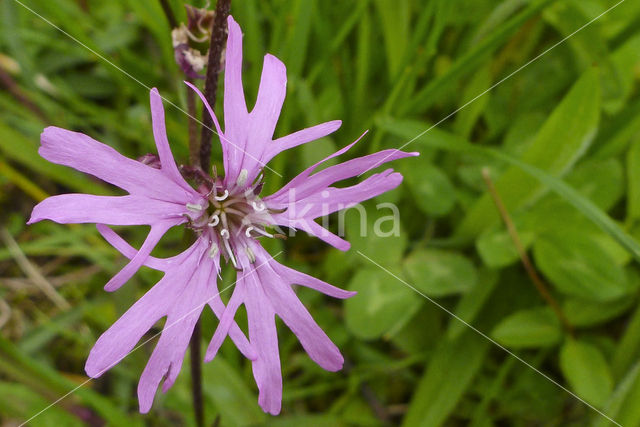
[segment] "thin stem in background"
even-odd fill
[[[216,7],[216,12],[211,35],[206,76],[204,90],[204,96],[213,109],[214,108],[216,99],[222,52],[223,52],[227,36],[227,25],[226,21],[230,11],[231,0],[218,0]],[[200,150],[200,164],[202,169],[207,171],[210,166],[211,147],[212,133],[211,128],[214,123],[203,105],[202,121],[203,125],[201,133]]]
[[[194,328],[190,343],[190,353],[192,389],[192,394],[195,418],[197,427],[204,427],[204,411],[202,385],[202,368],[201,345],[201,324],[199,318]]]
[[[202,382],[201,332],[200,322],[199,318],[195,325],[190,341],[190,363],[192,384],[191,384],[194,413],[195,420],[198,427],[204,427],[204,412]],[[197,125],[195,119],[195,99],[193,91],[186,87],[187,101],[189,147],[189,164],[197,169],[201,166],[200,157],[200,149],[197,137]],[[171,29],[178,28],[178,23],[172,10],[167,0],[159,0]],[[192,83],[192,79],[186,78],[185,80]]]
[[[171,28],[172,29],[178,27],[178,23],[176,18],[170,5],[167,0],[159,0],[165,15]]]
[[[491,196],[495,204],[518,253],[524,267],[531,280],[539,293],[552,309],[565,329],[573,336],[573,329],[567,318],[563,313],[558,303],[549,291],[533,265],[520,239],[515,226],[510,216],[491,179],[488,168],[482,168],[482,175]]]
[[[197,121],[194,119],[196,112],[195,92],[188,87],[186,87],[186,94],[188,117],[189,158],[189,163],[196,168],[201,168],[200,153],[200,146],[197,134]],[[193,79],[187,78],[184,79],[190,83],[193,83]]]

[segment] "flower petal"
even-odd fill
[[[286,94],[286,67],[279,59],[272,55],[267,54],[264,58],[262,74],[255,106],[249,115],[248,128],[248,134],[244,148],[240,170],[244,169],[248,171],[248,182],[252,182],[266,163],[264,159],[264,152],[273,144],[272,139]]]
[[[347,291],[327,283],[321,280],[301,272],[285,266],[277,262],[273,261],[270,264],[273,269],[289,283],[304,286],[315,290],[332,297],[342,299],[350,298],[358,293],[354,291]]]
[[[264,411],[276,416],[281,411],[282,391],[282,377],[278,346],[278,340],[275,322],[275,313],[255,275],[247,275],[245,303],[248,319],[250,341],[258,353],[258,358],[252,364],[253,373],[259,390],[259,397],[258,402]]]
[[[211,262],[202,262],[196,267],[197,269],[181,293],[174,301],[167,316],[166,322],[159,340],[140,378],[138,386],[138,398],[141,413],[146,413],[150,410],[158,386],[166,375],[163,386],[163,392],[167,391],[174,383],[180,371],[185,354],[196,323],[207,301],[202,301],[201,295],[207,286],[212,273]]]
[[[268,267],[257,272],[264,291],[276,313],[295,334],[305,350],[314,361],[324,369],[330,371],[337,371],[342,368],[344,360],[339,350],[314,320],[288,284],[281,279],[284,279]]]
[[[173,181],[188,191],[192,191],[191,187],[187,184],[177,168],[174,158],[171,152],[166,132],[164,108],[163,109],[162,98],[156,88],[150,90],[150,106],[152,118],[152,127],[157,149],[161,164],[161,170]]]
[[[121,196],[99,196],[83,194],[66,194],[49,197],[34,207],[28,225],[46,219],[61,223],[100,223],[114,225],[150,225],[162,221],[171,221],[176,225],[185,222],[183,215],[188,212],[185,205],[153,199],[147,197],[135,195]]]
[[[118,272],[115,276],[111,278],[104,288],[105,290],[110,292],[118,289],[134,275],[144,263],[160,239],[174,224],[166,222],[162,222],[152,226],[148,235],[140,249],[125,267]]]
[[[171,305],[175,302],[177,297],[190,279],[195,269],[197,257],[190,256],[178,268],[165,275],[162,279],[131,307],[105,332],[100,337],[90,352],[85,368],[86,374],[95,379],[112,367],[132,351],[135,345],[150,328],[161,318],[167,314]],[[188,251],[193,254],[197,246],[193,245]]]
[[[238,274],[238,279],[232,295],[220,319],[220,322],[214,334],[206,351],[205,358],[205,363],[213,360],[229,332],[230,327],[235,324],[234,318],[237,310],[244,301],[244,279],[241,271]]]
[[[237,178],[244,153],[243,151],[246,144],[246,126],[248,115],[242,81],[242,33],[240,27],[230,15],[227,20],[228,24],[228,34],[225,58],[224,93],[224,111],[225,135],[233,144],[229,150],[229,161],[225,163],[226,173],[234,183]]]
[[[275,140],[270,144],[263,160],[266,163],[278,154],[286,150],[324,137],[334,132],[339,129],[342,123],[340,120],[335,120],[310,127],[301,130]]]
[[[123,156],[112,148],[93,139],[86,135],[55,127],[46,127],[41,135],[41,146],[38,151],[42,157],[54,163],[61,164],[92,175],[121,188],[133,195],[144,195],[151,198],[184,204],[195,201],[200,197],[195,190],[188,190],[176,183],[161,171],[148,166]]]
[[[116,249],[129,259],[133,258],[138,251],[130,245],[116,233],[108,227],[98,223],[97,227],[102,236]],[[154,269],[166,272],[179,266],[185,262],[190,254],[189,250],[173,257],[162,259],[149,256],[146,258],[144,265]],[[234,321],[229,330],[229,336],[242,354],[248,359],[253,360],[257,359],[257,354],[238,325]],[[203,301],[207,303],[218,318],[222,317],[225,311],[225,307],[220,298],[217,286],[210,286],[206,288],[207,292],[202,295]],[[214,265],[214,271],[207,283],[216,283],[216,275],[219,269],[219,254],[213,261]]]

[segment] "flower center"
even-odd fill
[[[210,250],[209,254],[212,258],[219,252],[238,269],[238,254],[243,250],[250,262],[255,262],[255,256],[249,247],[250,240],[262,236],[271,238],[280,236],[268,232],[265,228],[273,224],[269,210],[258,196],[262,187],[261,177],[251,185],[246,185],[246,171],[243,170],[236,184],[228,188],[224,187],[221,181],[214,180],[211,189],[207,195],[208,206],[188,204],[187,208],[196,215],[190,219],[189,226],[200,236],[208,238],[210,243]]]

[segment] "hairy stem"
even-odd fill
[[[204,91],[205,98],[213,109],[215,105],[220,69],[221,57],[226,42],[227,34],[227,26],[226,21],[230,11],[231,0],[218,0],[216,7],[216,13],[211,35]],[[212,132],[211,128],[213,124],[212,120],[204,106],[203,107],[202,119],[203,125],[201,132],[200,151],[200,164],[203,170],[208,170],[210,166]]]
[[[521,241],[516,228],[503,202],[494,185],[487,168],[482,168],[482,175],[491,196],[506,227],[508,233],[518,253],[522,263],[527,273],[541,297],[543,298],[552,309],[565,329],[573,336],[573,329],[565,315],[563,313],[558,303],[552,295],[543,281],[538,274]]]

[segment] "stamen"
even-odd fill
[[[236,260],[232,250],[231,249],[228,238],[222,240],[224,244],[229,258],[236,269],[238,268]],[[228,234],[228,230],[224,230],[222,231],[227,231],[227,235]]]
[[[199,204],[187,203],[186,206],[187,209],[193,212],[201,212],[204,208]]]
[[[215,200],[220,201],[222,201],[226,199],[229,195],[229,192],[226,188],[222,196],[214,196]]]
[[[240,187],[244,186],[246,183],[248,177],[248,173],[247,169],[242,169],[237,179],[237,185]]]
[[[210,218],[211,220],[212,221],[207,224],[209,227],[213,227],[217,226],[220,221],[220,218],[217,216],[219,215],[214,215]]]
[[[227,229],[223,229],[220,233],[221,237],[223,237],[225,242],[230,238],[230,235],[228,230]],[[228,245],[226,242],[225,245]]]
[[[217,244],[216,243],[212,243],[209,252],[209,256],[210,258],[214,258],[217,253],[218,253],[219,249]]]
[[[254,201],[252,201],[252,205],[255,211],[259,212],[264,210],[265,208],[265,204],[261,202],[259,204]]]
[[[255,255],[249,246],[245,246],[245,251],[251,263],[255,263],[256,259]]]
[[[247,237],[252,237],[250,234],[251,231],[254,231],[266,237],[272,238],[275,236],[271,234],[262,229],[251,226],[246,229],[245,233]]]

